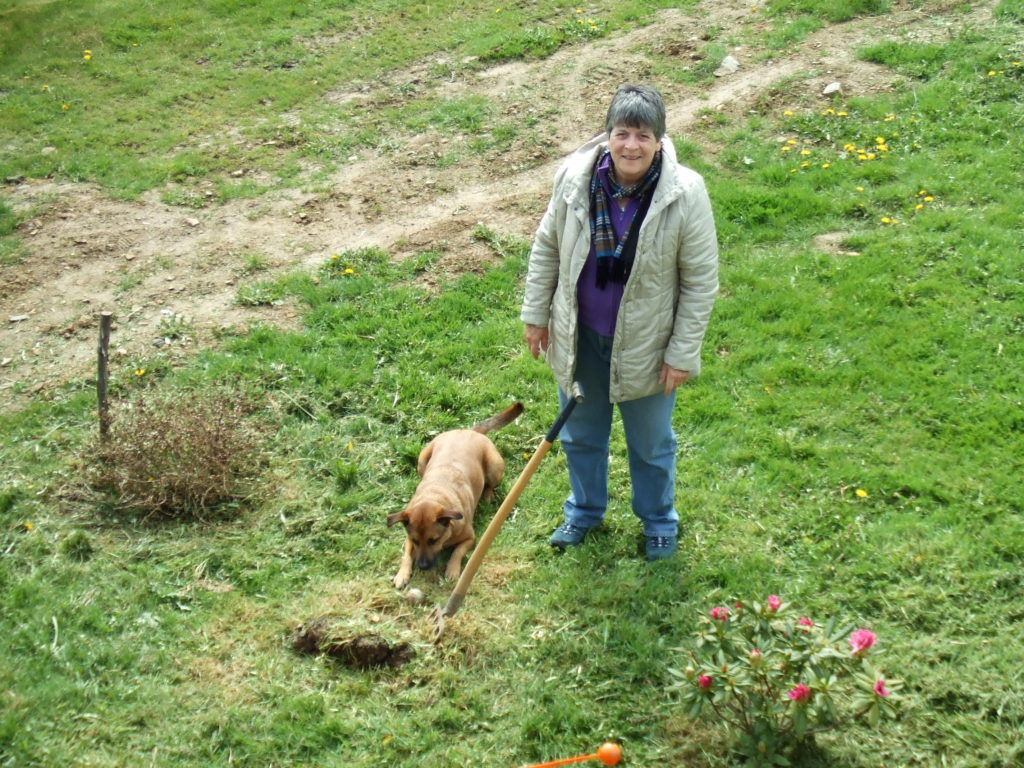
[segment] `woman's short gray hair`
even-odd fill
[[[605,123],[605,131],[610,134],[615,126],[622,125],[651,128],[657,139],[662,139],[666,130],[666,114],[663,100],[659,91],[652,86],[641,84],[624,84],[617,89],[607,112]]]

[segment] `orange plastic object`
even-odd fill
[[[612,766],[620,762],[622,755],[621,747],[617,743],[608,742],[601,745],[597,753],[567,758],[524,767],[527,768],[554,768],[561,766],[593,759],[597,759],[605,765]]]

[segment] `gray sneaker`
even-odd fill
[[[645,546],[646,559],[649,561],[654,561],[668,558],[676,552],[677,548],[677,536],[647,536]]]
[[[567,523],[562,523],[552,534],[549,540],[551,547],[562,548],[579,545],[584,539],[590,529],[580,527]]]

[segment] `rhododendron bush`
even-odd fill
[[[894,714],[901,681],[887,677],[874,662],[879,652],[876,634],[868,629],[839,624],[835,619],[820,623],[798,613],[778,596],[770,595],[764,603],[742,601],[713,607],[701,618],[693,647],[685,651],[689,661],[684,670],[670,670],[679,680],[677,685],[690,717],[713,717],[735,729],[738,749],[755,765],[785,765],[796,747],[816,734],[859,720],[875,726],[882,716]]]

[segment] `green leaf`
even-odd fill
[[[694,701],[687,713],[687,717],[694,720],[698,718],[702,712],[705,700],[704,696],[699,696]]]
[[[880,709],[876,700],[869,709],[867,713],[867,720],[872,727],[877,727],[880,719]]]

